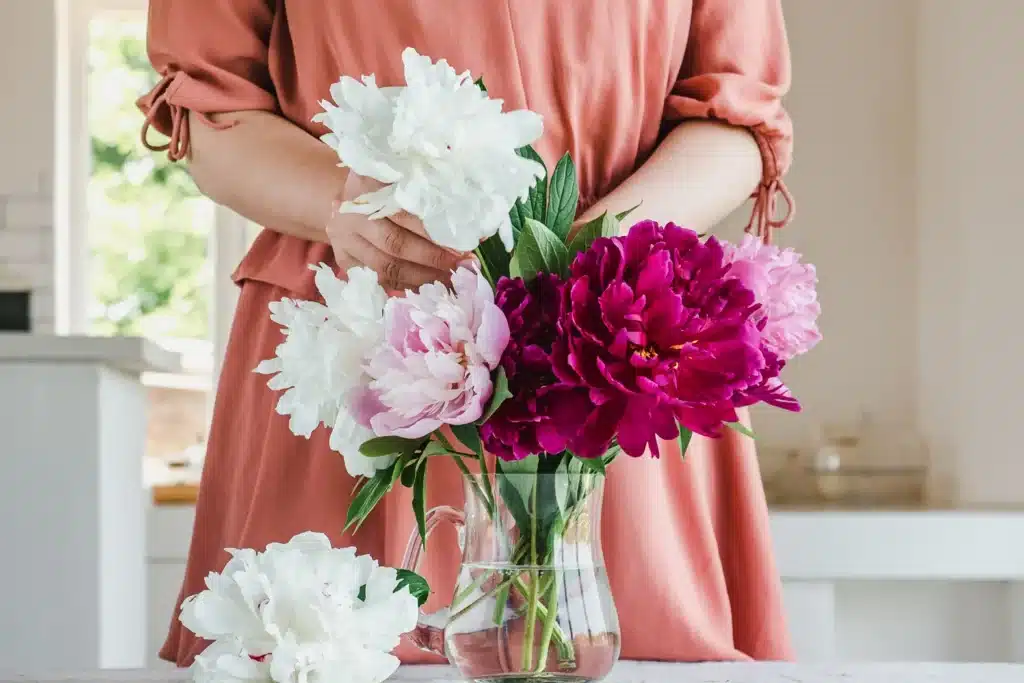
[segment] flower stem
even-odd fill
[[[492,571],[488,571],[481,574],[468,586],[467,586],[456,594],[452,601],[452,607],[454,608],[474,591],[482,587],[483,585],[494,572]]]
[[[513,574],[495,587],[493,593],[496,597],[494,624],[500,626],[503,621],[505,606],[510,591],[514,589],[528,601],[530,588],[518,574]],[[553,633],[553,639],[559,652],[559,662],[572,667],[575,663],[575,654],[573,645],[562,629],[555,623]],[[536,606],[537,616],[546,623],[548,618],[557,623],[557,604],[552,605],[550,601],[547,606],[537,601]],[[483,601],[489,595],[480,595],[468,605],[459,609],[450,616],[449,621],[453,622]],[[469,594],[469,590],[462,591],[463,599]],[[492,570],[493,574],[499,570]]]
[[[500,626],[504,620],[504,615],[511,587],[511,582],[504,582],[495,590],[495,607],[493,615],[493,621],[496,626]]]
[[[533,667],[533,653],[535,625],[537,614],[537,606],[539,599],[539,578],[537,570],[537,498],[539,485],[535,481],[530,494],[530,580],[528,596],[528,603],[522,657],[522,671],[530,671]]]
[[[530,568],[530,583],[528,587],[528,605],[522,653],[521,670],[525,672],[533,670],[533,653],[539,597],[538,585],[539,579],[536,568]]]
[[[488,497],[489,505],[492,510],[496,510],[496,501],[492,487],[489,473],[486,461],[486,454],[484,453],[478,456],[480,468],[485,490]],[[492,519],[495,517],[492,513]]]
[[[557,606],[560,581],[553,571],[547,578],[548,582],[546,593],[547,613],[543,618],[543,625],[538,653],[538,660],[537,673],[543,673],[547,658],[547,653],[550,646],[557,618]]]

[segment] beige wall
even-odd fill
[[[1024,61],[1018,33],[1024,22],[1024,4],[1018,0],[784,0],[794,58],[795,87],[788,101],[797,129],[796,163],[788,181],[799,203],[798,217],[779,239],[804,251],[820,270],[825,340],[815,352],[790,367],[789,380],[808,408],[802,417],[759,411],[757,428],[766,444],[803,440],[820,420],[851,420],[864,408],[897,421],[919,422],[934,438],[942,467],[959,478],[965,500],[979,502],[1024,502],[1024,460],[1017,455],[1017,421],[1024,406],[1018,387],[1024,384],[1024,358],[1017,350],[1020,319],[1016,280],[1024,239],[1021,229],[1024,143],[1017,121],[1024,106],[1019,70]],[[47,207],[52,173],[53,35],[48,1],[0,0],[0,59],[19,68],[0,71],[0,203],[7,199],[7,230],[11,230],[11,205],[27,205],[28,231],[42,242],[50,239]],[[53,269],[45,258],[31,267],[46,287]],[[722,231],[735,236],[747,215],[739,211]],[[0,265],[13,259],[0,251]]]
[[[918,168],[918,255],[921,265],[917,287],[920,323],[919,387],[921,423],[935,438],[943,466],[957,479],[963,500],[999,503],[1024,501],[1024,462],[1021,445],[1021,418],[1024,413],[1024,355],[1022,351],[1022,256],[1024,252],[1024,134],[1019,123],[1024,106],[1024,46],[1021,41],[1024,3],[1014,0],[981,0],[969,3],[935,0],[921,0],[921,38],[918,48],[919,87]]]
[[[787,367],[787,379],[806,407],[799,416],[758,410],[756,429],[766,444],[806,440],[821,421],[839,422],[856,419],[860,411],[869,410],[898,422],[914,420],[916,408],[916,244],[914,202],[915,180],[915,2],[908,0],[783,0],[794,63],[794,87],[786,102],[796,129],[795,162],[787,181],[798,203],[797,217],[778,237],[778,243],[798,248],[819,270],[824,341],[812,353]]]

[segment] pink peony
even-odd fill
[[[821,338],[816,322],[821,310],[817,299],[816,286],[817,279],[814,266],[800,262],[801,255],[790,249],[782,249],[773,245],[765,245],[760,239],[747,235],[739,245],[724,243],[726,261],[731,264],[731,273],[753,292],[762,309],[753,316],[756,323],[763,324],[762,337],[764,345],[783,362],[807,352],[819,342]]]
[[[481,418],[493,391],[491,373],[498,366],[510,336],[508,321],[495,303],[493,291],[485,278],[474,270],[460,267],[453,275],[452,290],[437,282],[425,285],[416,293],[410,292],[403,298],[389,299],[384,310],[385,342],[370,358],[366,369],[371,380],[367,387],[354,393],[351,399],[354,415],[378,436],[422,438],[444,425],[469,424]]]

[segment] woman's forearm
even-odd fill
[[[238,124],[224,130],[213,130],[194,117],[191,123],[190,172],[201,191],[210,198],[263,226],[310,240],[327,241],[324,228],[331,216],[332,206],[345,182],[347,171],[339,167],[335,153],[328,146],[287,120],[267,112],[253,111],[228,115]],[[689,121],[674,128],[645,163],[616,189],[589,209],[581,220],[592,219],[605,211],[620,212],[637,205],[642,205],[630,218],[646,218],[666,222],[672,221],[702,231],[712,227],[748,198],[760,180],[762,169],[760,152],[751,134],[745,129],[710,121]]]
[[[336,153],[322,142],[283,118],[260,110],[225,115],[238,124],[223,130],[212,129],[194,116],[190,120],[191,152],[188,162],[190,172],[203,194],[258,224],[280,232],[315,241],[327,242],[326,226],[331,216],[333,203],[344,185],[347,171],[339,167]]]
[[[750,132],[744,129],[713,121],[697,120],[682,123],[670,132],[647,161],[631,176],[612,192],[587,210],[582,220],[593,219],[606,211],[617,213],[641,204],[629,219],[653,219],[662,223],[673,222],[700,231],[709,229],[724,218],[748,198],[760,182],[762,171],[762,162],[758,146]]]

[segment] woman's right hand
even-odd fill
[[[360,214],[342,214],[335,212],[327,228],[327,235],[339,267],[343,271],[356,266],[366,266],[379,275],[381,286],[388,290],[416,289],[423,284],[435,281],[449,282],[452,270],[472,257],[439,246],[429,240],[420,220],[404,212],[387,219],[370,219]],[[341,199],[347,201],[384,187],[375,181],[349,172]]]

